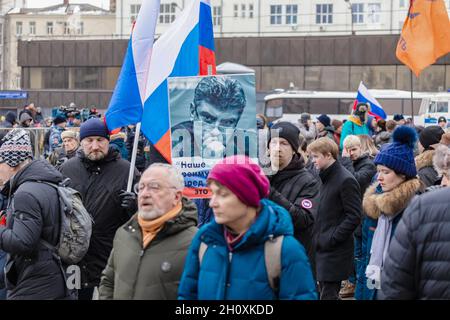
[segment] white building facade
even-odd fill
[[[17,65],[18,51],[18,41],[51,40],[73,40],[112,39],[115,28],[115,15],[109,11],[87,4],[69,4],[67,0],[67,3],[50,7],[36,9],[15,7],[6,13],[3,30],[4,35],[3,39],[5,44],[3,63],[3,86],[7,89],[20,89],[21,85],[21,68]],[[40,75],[35,75],[33,79],[39,79]]]
[[[334,35],[365,34],[399,34],[409,8],[409,0],[278,0],[211,0],[215,35],[219,37],[232,37],[265,36],[271,37],[321,35],[330,36]],[[142,0],[116,0],[116,32],[119,37],[127,37],[131,34],[132,25],[138,14]],[[161,0],[159,24],[156,31],[160,35],[181,11],[189,0]],[[448,11],[450,7],[450,0],[445,0]]]

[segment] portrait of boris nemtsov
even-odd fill
[[[173,152],[172,156],[177,157],[200,156],[206,158],[213,158],[227,156],[230,151],[234,154],[241,152],[245,154],[248,147],[248,140],[244,138],[244,144],[239,144],[235,137],[240,134],[237,126],[246,106],[246,97],[243,88],[239,81],[226,77],[204,77],[198,83],[194,90],[194,97],[189,107],[190,120],[182,122],[172,128],[172,148]],[[226,148],[229,143],[234,143],[233,148]]]

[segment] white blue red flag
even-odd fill
[[[369,113],[371,115],[378,119],[384,119],[388,118],[384,110],[379,102],[371,95],[369,91],[364,85],[361,80],[359,85],[356,99],[353,106],[353,110],[355,110],[358,103],[369,103],[371,107]]]
[[[186,3],[186,7],[170,26],[153,45],[156,24],[158,20],[160,0],[144,0],[142,5],[133,30],[120,74],[107,111],[104,119],[110,131],[120,127],[141,122],[142,131],[155,147],[167,160],[171,163],[171,147],[167,77],[193,76],[212,74],[216,73],[215,55],[211,9],[209,0],[192,0]]]

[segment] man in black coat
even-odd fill
[[[316,179],[310,171],[305,168],[304,160],[299,153],[300,141],[299,137],[300,133],[299,129],[294,125],[288,122],[279,122],[271,128],[272,135],[268,140],[272,169],[276,173],[268,177],[271,184],[269,199],[283,207],[289,212],[292,218],[294,227],[294,235],[304,246],[312,265],[314,265],[314,258],[312,240],[312,230],[318,204],[320,181]]]
[[[433,157],[435,153],[435,149],[439,144],[441,140],[442,136],[445,132],[440,126],[434,125],[425,128],[421,132],[419,136],[419,142],[418,146],[420,154],[415,157],[416,166],[418,175],[421,181],[424,183],[425,187],[428,187],[439,184],[439,178],[437,173],[433,165]]]
[[[427,299],[450,299],[450,284],[449,277],[450,255],[450,188],[446,187],[439,190],[433,191],[414,198],[406,210],[395,232],[388,251],[381,276],[381,291],[378,298],[391,300],[396,299],[406,300]]]
[[[99,285],[101,273],[105,267],[111,251],[116,230],[128,220],[137,211],[136,195],[131,192],[125,192],[127,185],[130,163],[126,160],[120,158],[120,153],[115,149],[109,147],[109,133],[104,123],[97,118],[92,118],[82,124],[80,130],[81,151],[73,158],[64,163],[60,168],[63,175],[71,179],[70,186],[81,193],[84,206],[94,219],[92,234],[89,248],[87,253],[79,265],[81,269],[81,284],[82,288],[79,292],[79,300],[91,299],[95,286]],[[139,174],[134,168],[134,182],[137,182]]]
[[[342,165],[355,177],[360,187],[361,192],[361,196],[363,196],[365,191],[370,185],[374,176],[377,171],[376,167],[373,161],[367,153],[363,153],[361,146],[361,142],[358,136],[352,135],[348,135],[343,143],[344,148],[343,153],[341,160]]]
[[[56,189],[41,182],[48,182],[57,184],[63,180],[62,175],[47,162],[39,160],[32,161],[31,143],[28,133],[22,129],[16,129],[4,136],[4,142],[0,149],[0,183],[3,187],[2,192],[8,199],[6,226],[0,226],[0,249],[8,253],[8,257],[5,267],[5,281],[7,292],[7,299],[66,299],[71,297],[66,285],[64,268],[42,242],[43,239],[55,247],[58,243],[60,234],[60,212],[59,199]]]
[[[342,165],[354,176],[360,186],[361,194],[361,199],[362,199],[366,190],[370,185],[377,171],[376,167],[369,155],[361,150],[361,139],[356,135],[348,135],[343,143],[343,155],[340,160]],[[354,256],[356,273],[345,284],[340,293],[340,297],[344,298],[353,296],[356,286],[356,275],[358,274],[357,270],[360,264],[362,255],[362,236],[361,223],[355,231],[354,233],[355,241],[355,249]],[[363,211],[361,215],[363,217]]]
[[[314,228],[316,254],[316,273],[320,288],[320,296],[322,300],[331,299],[338,300],[341,282],[349,277],[353,269],[353,233],[359,224],[362,204],[360,190],[357,180],[337,161],[339,150],[335,142],[323,136],[308,146],[308,150],[316,167],[320,170],[320,176],[322,183],[320,190],[319,206]]]

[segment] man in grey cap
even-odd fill
[[[305,138],[308,145],[317,138],[317,133],[316,128],[311,119],[311,115],[308,113],[302,113],[300,119],[298,119],[298,127],[300,131],[300,132]]]

